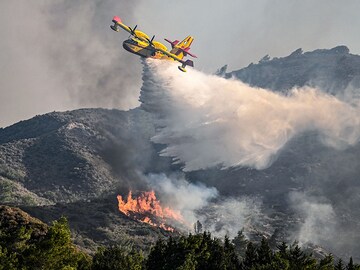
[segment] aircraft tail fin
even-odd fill
[[[169,41],[167,42],[171,43],[172,48],[171,53],[176,55],[177,56],[181,59],[185,56],[189,55],[196,58],[197,57],[189,52],[190,48],[190,46],[192,43],[194,39],[192,36],[189,36],[180,42],[177,40],[173,41],[173,42],[167,39],[164,40]]]
[[[186,38],[176,45],[184,49],[189,48],[192,43],[194,39],[192,36],[187,36]]]

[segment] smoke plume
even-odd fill
[[[170,176],[166,176],[165,174],[149,174],[145,179],[153,189],[159,192],[162,197],[161,199],[166,201],[171,206],[180,212],[189,225],[194,223],[198,219],[196,215],[196,211],[208,205],[210,201],[218,196],[218,191],[213,187],[207,187],[203,184],[200,183],[196,184],[188,182],[182,174],[174,174]]]
[[[137,99],[141,82],[139,74],[141,67],[136,58],[122,49],[122,41],[128,36],[123,33],[118,34],[112,31],[109,27],[112,17],[116,14],[122,15],[129,24],[136,22],[133,13],[140,1],[102,1],[98,0],[90,1],[70,1],[66,0],[52,1],[48,0],[36,1],[18,0],[20,1],[0,1],[0,17],[2,42],[0,44],[0,59],[2,64],[0,68],[0,112],[2,116],[0,120],[0,127],[34,115],[51,111],[71,109],[81,107],[100,107],[128,109],[138,105]]]
[[[232,238],[237,235],[238,231],[242,230],[246,233],[260,228],[265,221],[266,217],[262,210],[262,203],[260,199],[247,196],[237,197],[220,198],[216,201],[211,203],[199,211],[198,217],[201,222],[205,224],[204,228],[212,233],[216,236],[223,237],[227,235]],[[262,229],[263,234],[267,233]]]
[[[192,226],[198,219],[203,225],[203,229],[211,232],[216,236],[223,237],[227,235],[231,237],[235,237],[238,231],[244,228],[247,230],[258,226],[264,216],[261,210],[262,203],[259,199],[248,197],[250,196],[224,198],[220,196],[216,188],[212,187],[208,187],[201,183],[191,183],[186,180],[185,175],[181,173],[177,173],[168,176],[164,174],[150,174],[145,176],[145,180],[149,185],[151,189],[155,189],[157,193],[161,196],[161,201],[163,201],[172,208],[180,212],[186,222],[185,226],[188,230],[192,231]]]
[[[334,97],[312,88],[293,89],[289,95],[283,95],[264,89],[254,88],[235,80],[228,80],[189,69],[188,73],[180,73],[174,64],[161,61],[148,60],[144,66],[143,83],[140,100],[143,108],[156,116],[156,122],[159,128],[156,135],[152,138],[153,142],[166,145],[160,155],[173,157],[175,163],[182,163],[185,171],[189,171],[218,166],[225,168],[237,166],[245,166],[261,169],[267,168],[274,160],[279,152],[294,136],[307,131],[314,131],[318,133],[322,142],[331,147],[342,148],[355,144],[360,139],[360,107],[352,106]]]
[[[336,217],[335,212],[330,202],[322,202],[320,197],[310,197],[304,193],[294,192],[289,194],[291,203],[297,214],[303,220],[294,236],[293,235],[294,240],[298,240],[300,244],[304,244],[313,243],[329,246],[328,244],[332,242],[328,237],[332,235],[336,232]]]

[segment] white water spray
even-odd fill
[[[237,80],[229,80],[189,69],[187,73],[180,73],[172,62],[147,60],[144,65],[143,82],[140,100],[143,108],[154,115],[158,129],[156,135],[151,139],[156,143],[163,144],[167,147],[161,152],[162,156],[173,157],[174,161],[184,164],[184,171],[198,170],[220,165],[224,168],[236,166],[245,166],[262,169],[269,167],[279,151],[295,136],[303,132],[312,131],[318,132],[320,139],[327,145],[332,147],[341,148],[358,143],[360,136],[360,108],[349,104],[316,89],[310,88],[293,89],[289,95],[283,95],[269,90],[251,87]]]

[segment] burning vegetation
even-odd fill
[[[183,217],[179,212],[168,207],[161,206],[160,201],[157,199],[154,191],[149,191],[143,192],[137,197],[132,198],[132,192],[130,190],[126,200],[120,195],[117,196],[119,209],[121,212],[130,217],[141,222],[150,224],[150,225],[161,228],[167,231],[174,231],[174,227],[168,224],[170,223],[184,223]]]

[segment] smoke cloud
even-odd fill
[[[139,73],[141,66],[137,58],[123,50],[122,41],[128,36],[123,33],[115,33],[109,27],[114,13],[121,13],[130,24],[136,21],[133,16],[133,12],[141,1],[103,1],[99,0],[89,1],[71,1],[67,0],[53,1],[48,0],[36,1],[18,0],[20,1],[0,1],[0,22],[2,26],[0,32],[2,39],[0,46],[0,116],[0,127],[37,114],[57,110],[63,110],[81,107],[100,107],[128,109],[139,105],[137,100],[141,83],[141,78]]]
[[[262,203],[259,199],[248,196],[241,197],[232,197],[219,199],[215,202],[210,203],[208,206],[203,208],[199,213],[198,217],[201,222],[205,225],[204,229],[212,232],[214,236],[223,237],[227,235],[231,238],[235,237],[240,230],[244,230],[245,233],[259,229],[265,221],[266,217],[262,210]],[[266,233],[263,229],[262,232],[265,236]]]
[[[310,197],[304,193],[298,192],[294,192],[289,195],[291,204],[295,210],[297,214],[303,221],[300,225],[298,229],[293,237],[294,240],[298,240],[300,244],[306,244],[313,243],[320,244],[326,246],[333,246],[328,244],[334,241],[328,237],[335,235],[337,222],[335,212],[332,206],[329,202],[321,202],[321,198],[317,197]]]
[[[102,0],[78,1],[61,0],[55,1],[45,0],[31,1],[0,1],[1,42],[0,47],[0,115],[0,126],[11,124],[19,120],[50,111],[72,109],[80,107],[112,107],[124,109],[131,108],[138,105],[137,98],[141,82],[139,73],[140,65],[135,56],[123,51],[121,44],[127,33],[116,34],[109,29],[110,18],[116,14],[122,17],[128,25],[137,25],[151,36],[154,33],[160,42],[163,38],[180,39],[190,34],[195,36],[196,41],[193,45],[192,51],[200,57],[196,62],[197,68],[211,72],[227,63],[234,70],[261,59],[264,55],[279,56],[286,55],[300,47],[306,50],[329,48],[342,44],[348,45],[353,53],[360,53],[359,38],[355,27],[349,27],[349,17],[356,26],[360,19],[357,13],[360,7],[359,1],[350,0],[345,3],[322,0],[315,1],[307,0],[298,2],[280,1],[271,2],[263,0],[255,1],[248,0],[223,2],[219,1],[200,0],[196,2],[187,0],[179,2],[149,1]]]
[[[210,201],[218,196],[218,191],[213,187],[207,187],[201,183],[194,184],[187,181],[183,175],[177,174],[179,175],[174,174],[168,177],[164,174],[150,174],[146,176],[146,180],[152,188],[156,190],[169,205],[181,212],[182,215],[189,224],[192,224],[197,221],[196,210],[202,209],[203,207],[207,206]]]
[[[161,152],[162,156],[173,157],[174,162],[183,164],[184,171],[198,170],[216,166],[224,168],[239,166],[244,166],[262,169],[269,167],[285,144],[298,134],[309,131],[317,132],[322,142],[329,146],[341,149],[358,142],[360,137],[360,108],[342,101],[312,88],[293,89],[287,96],[264,89],[251,87],[239,81],[225,79],[190,69],[187,74],[179,72],[174,64],[161,61],[148,60],[145,65],[143,75],[144,82],[142,87],[140,100],[144,109],[155,115],[156,121],[159,128],[152,141],[166,146]]]
[[[192,225],[198,220],[204,225],[203,229],[211,232],[216,236],[223,237],[227,235],[231,237],[235,237],[238,231],[244,228],[248,231],[258,226],[263,221],[264,215],[262,212],[262,204],[260,200],[246,196],[240,197],[233,197],[225,198],[220,196],[216,188],[212,187],[208,187],[201,183],[191,183],[187,181],[184,174],[180,173],[174,174],[168,176],[164,174],[150,174],[145,176],[145,180],[149,185],[153,189],[160,195],[160,200],[166,202],[166,204],[179,211],[186,221],[186,229],[192,231]]]

